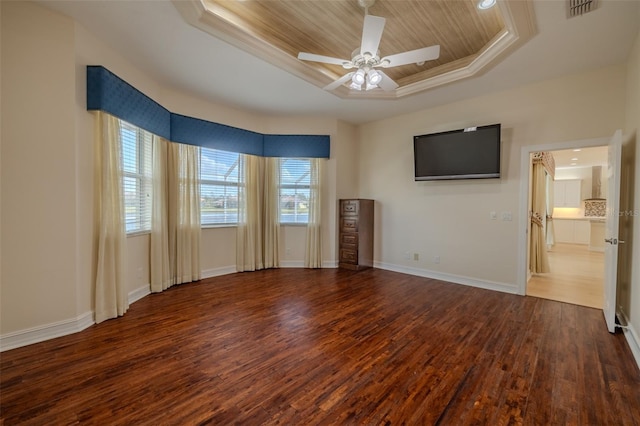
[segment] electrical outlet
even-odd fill
[[[405,260],[410,260],[410,253],[411,252],[407,251],[403,254],[405,255],[403,256]]]
[[[493,220],[497,220],[497,212],[495,211],[491,211],[490,214],[490,219]]]
[[[502,212],[502,220],[505,221],[512,221],[512,212],[508,211],[504,211],[506,212]]]
[[[142,279],[143,268],[142,267],[138,267],[137,272],[137,277],[138,279]]]
[[[291,248],[286,248],[286,255],[289,256],[291,255]]]
[[[413,259],[414,261],[418,261],[419,259],[419,255],[418,253],[414,253],[413,255]]]
[[[433,260],[435,264],[439,264],[440,262],[440,256],[434,256]]]

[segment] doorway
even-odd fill
[[[600,268],[594,260],[600,258],[601,252],[589,252],[587,244],[556,243],[549,249],[551,267],[558,271],[557,282],[563,282],[566,288],[553,294],[544,295],[537,294],[538,297],[546,297],[565,302],[602,307],[603,299],[603,287],[598,287],[588,290],[589,284],[581,283],[581,278],[571,278],[579,275],[574,272],[583,270],[581,264],[591,264],[599,274]],[[529,272],[530,222],[531,166],[531,153],[546,151],[560,151],[601,147],[606,147],[610,141],[607,137],[529,146],[521,148],[521,167],[522,175],[520,191],[519,225],[522,230],[519,234],[519,256],[518,293],[523,295],[536,293],[536,281],[533,281],[532,288],[528,288],[532,276]],[[567,293],[582,293],[586,295],[600,293],[599,301],[570,300],[565,297]],[[592,273],[595,282],[602,286],[604,281],[595,277],[596,273]],[[547,290],[552,287],[542,282],[537,282]],[[547,281],[553,281],[554,276],[547,276]],[[576,291],[576,287],[585,291]],[[574,286],[572,291],[571,287],[572,281]]]
[[[547,210],[553,218],[545,223],[548,262],[550,266],[550,272],[532,275],[527,284],[526,294],[532,296],[601,309],[603,308],[604,283],[604,219],[606,204],[606,170],[608,146],[549,151],[555,160],[554,181],[549,180],[547,203],[551,204]]]

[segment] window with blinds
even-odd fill
[[[121,120],[120,124],[121,132],[123,175],[123,189],[125,213],[125,228],[127,233],[133,233],[151,231],[151,213],[152,175],[152,134]]]
[[[238,223],[238,195],[240,154],[236,153],[212,149],[203,147],[201,150],[200,165],[201,193],[201,226],[211,225],[234,224]]]
[[[284,224],[307,224],[308,220],[310,191],[310,159],[286,158],[280,158],[280,178],[279,191],[280,213],[280,222]]]

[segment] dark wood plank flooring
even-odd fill
[[[80,333],[1,353],[0,380],[0,423],[44,425],[85,424],[116,425],[269,424],[419,424],[631,425],[640,423],[640,374],[622,334],[609,335],[599,310],[541,299],[504,294],[375,269],[365,271],[284,269],[228,275],[179,286],[136,302],[124,317],[98,324]]]

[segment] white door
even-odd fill
[[[619,129],[613,136],[609,144],[607,175],[607,199],[605,241],[605,273],[603,310],[608,330],[613,334],[615,331],[616,293],[617,273],[619,218],[620,182],[620,171],[622,143],[622,134]]]

